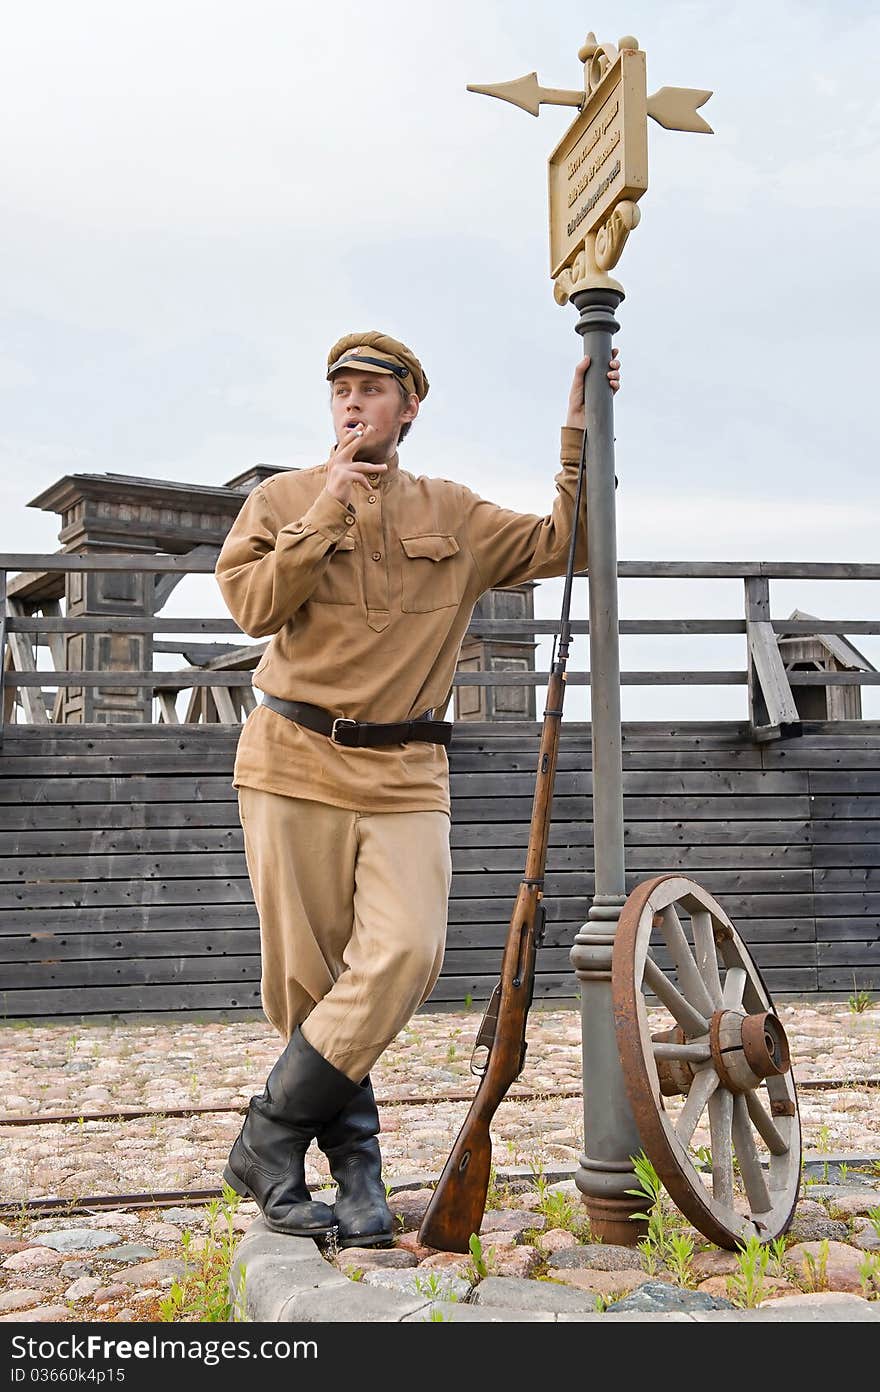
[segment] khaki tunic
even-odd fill
[[[311,703],[348,718],[386,722],[410,720],[432,707],[441,719],[449,702],[460,646],[478,598],[489,589],[565,574],[582,433],[564,426],[556,497],[550,514],[544,517],[506,510],[453,480],[413,475],[393,462],[370,496],[357,488],[348,506],[324,491],[327,465],[273,476],[250,493],[224,543],[214,572],[229,611],[245,632],[254,637],[273,636],[254,674],[254,686],[277,697]],[[443,746],[416,742],[373,749],[347,749],[259,704],[244,723],[235,760],[233,784],[368,812],[449,810],[448,761]],[[577,569],[587,565],[585,527],[576,558]]]

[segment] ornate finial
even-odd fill
[[[591,30],[588,34],[584,43],[578,52],[578,57],[580,61],[586,63],[592,58],[598,46],[595,34]]]
[[[638,51],[638,41],[634,36],[629,35],[619,38],[617,47],[619,51]]]

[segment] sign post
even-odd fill
[[[589,1213],[593,1233],[607,1242],[633,1244],[645,1227],[632,1219],[646,1201],[627,1192],[638,1187],[631,1159],[642,1147],[623,1078],[612,1007],[611,970],[616,928],[626,897],[625,881],[617,579],[613,398],[604,370],[586,373],[587,513],[595,890],[587,921],[576,935],[570,958],[581,986],[585,1151],[575,1178]],[[630,35],[616,45],[598,43],[591,32],[578,54],[584,65],[584,89],[579,91],[541,88],[535,73],[495,86],[469,86],[468,90],[505,99],[537,116],[541,104],[577,106],[578,114],[549,158],[550,264],[557,303],[573,303],[580,314],[575,327],[592,362],[602,367],[610,361],[612,337],[620,329],[615,314],[624,297],[623,287],[609,275],[641,217],[637,202],[647,189],[647,117],[667,128],[712,133],[697,111],[712,93],[698,89],[665,88],[647,96],[645,54]]]

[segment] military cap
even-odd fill
[[[377,331],[356,332],[341,337],[329,352],[327,366],[328,381],[339,370],[360,370],[395,376],[408,393],[415,393],[421,402],[427,394],[430,385],[419,360],[407,346],[397,339]]]

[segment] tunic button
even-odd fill
[[[355,517],[348,515],[350,516],[346,516],[345,521],[347,525],[353,525],[355,521]]]
[[[368,503],[372,504],[376,502],[376,494],[371,494],[368,499]]]
[[[377,484],[379,481],[379,475],[375,474],[368,477],[371,484]]]
[[[372,558],[375,562],[381,560],[381,553],[377,551],[372,553]]]

